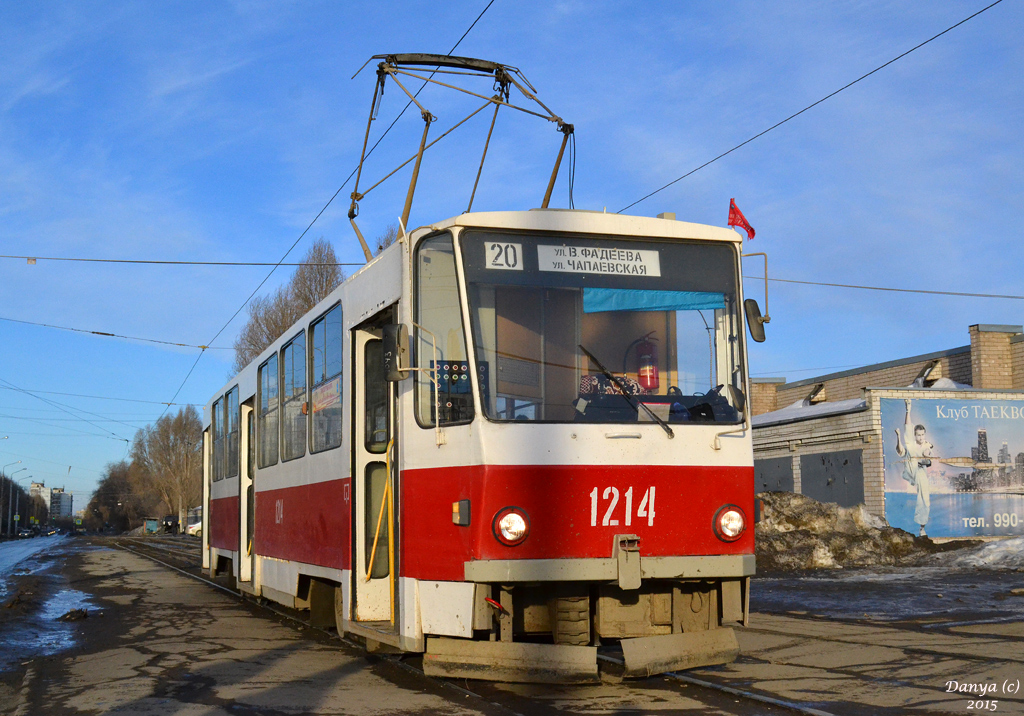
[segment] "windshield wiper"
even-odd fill
[[[674,433],[670,426],[661,418],[657,415],[644,403],[634,398],[628,391],[624,383],[607,369],[593,354],[580,344],[578,346],[589,359],[596,365],[606,378],[613,382],[618,388],[629,404],[639,413],[640,408],[643,408],[649,416],[665,430],[669,438],[674,438]]]

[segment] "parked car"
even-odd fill
[[[187,523],[186,530],[187,534],[198,537],[202,537],[202,507],[198,506],[190,509],[187,515]]]

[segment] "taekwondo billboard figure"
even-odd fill
[[[905,417],[904,432],[905,440],[901,441],[900,430],[894,429],[896,436],[896,453],[905,460],[902,474],[902,478],[915,488],[917,496],[914,513],[914,522],[920,526],[919,535],[926,536],[926,525],[929,517],[931,492],[927,469],[931,467],[934,447],[926,438],[927,430],[923,424],[913,424],[911,417],[911,400],[907,399],[905,403]]]

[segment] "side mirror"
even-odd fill
[[[746,299],[744,302],[744,310],[749,331],[752,338],[756,342],[764,342],[766,337],[764,327],[765,319],[763,319],[756,299]]]
[[[728,394],[727,401],[738,411],[743,412],[745,408],[745,398],[744,394],[741,390],[730,384],[726,386],[726,389]]]
[[[395,382],[403,380],[409,377],[410,371],[400,369],[404,365],[408,366],[408,330],[404,324],[388,324],[383,327],[383,361],[386,380],[390,382]]]

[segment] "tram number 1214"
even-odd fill
[[[590,492],[591,504],[591,526],[596,528],[599,508],[599,493],[603,501],[607,501],[607,506],[601,522],[601,526],[618,526],[620,522],[616,514],[620,499],[620,494],[618,488],[609,486],[600,492],[597,486]],[[655,515],[655,487],[651,486],[645,491],[636,511],[636,518],[646,518],[648,527],[653,526]],[[624,509],[623,524],[630,527],[633,517],[634,489],[632,485],[623,495]]]

